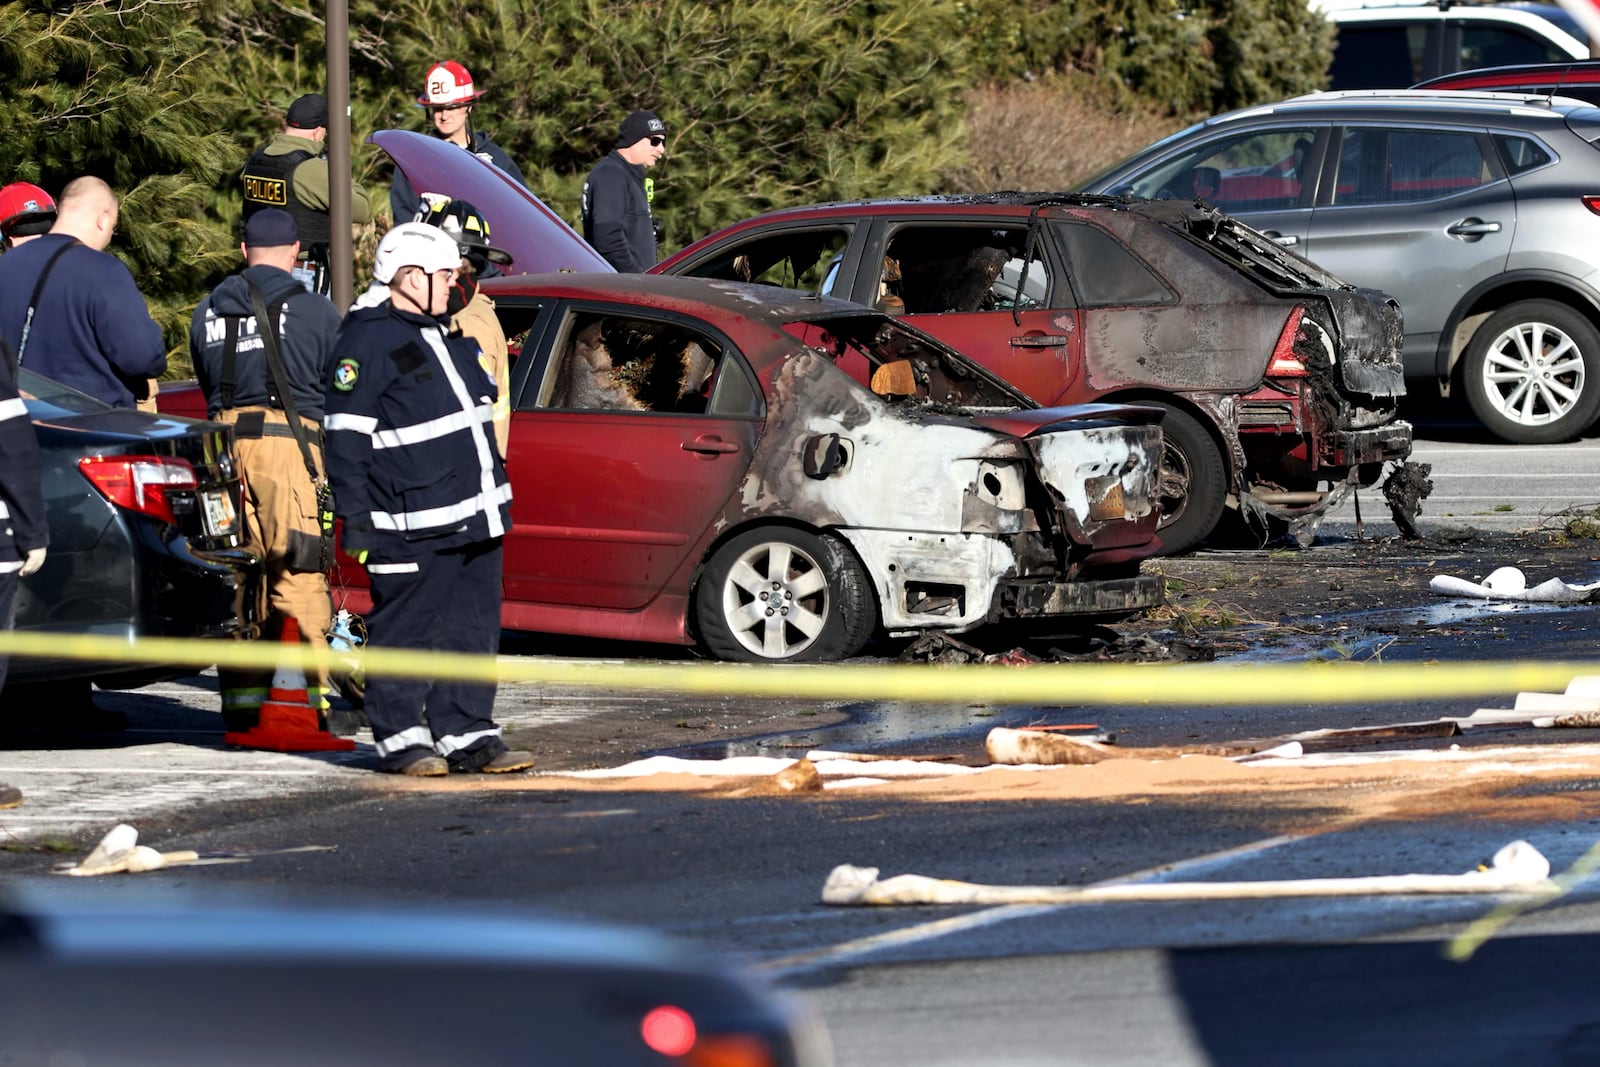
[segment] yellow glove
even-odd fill
[[[360,564],[365,565],[367,561],[369,553],[369,550],[363,549],[355,553],[353,557]]]

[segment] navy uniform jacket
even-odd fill
[[[629,163],[614,149],[598,162],[586,180],[582,190],[581,217],[584,239],[620,273],[644,273],[656,264],[656,246],[649,194],[645,187],[645,165]]]
[[[18,571],[28,551],[46,546],[48,539],[44,504],[42,495],[40,454],[36,434],[24,402],[19,396],[17,376],[12,364],[13,353],[0,342],[0,574]]]
[[[344,521],[342,545],[350,553],[369,550],[374,561],[407,560],[429,553],[504,536],[510,525],[511,489],[495,445],[492,422],[496,383],[479,361],[479,345],[468,338],[448,336],[438,319],[402,311],[389,302],[349,313],[335,341],[326,393],[325,456],[337,513]]]
[[[261,406],[282,408],[267,362],[264,346],[257,324],[248,280],[255,282],[268,306],[281,301],[277,324],[280,354],[298,414],[306,418],[321,421],[332,345],[341,320],[327,297],[308,292],[291,274],[279,268],[260,263],[224,280],[195,310],[190,328],[190,356],[199,384],[206,397],[208,415],[213,417],[226,408]],[[227,319],[238,318],[232,402],[225,404],[224,383]]]

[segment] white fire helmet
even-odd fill
[[[409,222],[394,226],[381,239],[375,255],[374,276],[379,283],[388,285],[403,266],[417,266],[429,274],[446,269],[454,270],[461,265],[461,254],[455,240],[436,227],[421,223]]]

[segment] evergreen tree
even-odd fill
[[[122,200],[119,233],[110,250],[127,263],[173,347],[182,345],[197,289],[218,264],[238,254],[207,205],[221,177],[243,161],[230,132],[218,125],[222,82],[208,41],[196,24],[202,0],[91,0],[70,5],[8,3],[0,7],[0,74],[11,89],[9,107],[0,112],[0,181],[32,180],[55,195],[74,177],[91,173],[107,181]]]

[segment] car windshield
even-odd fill
[[[1205,126],[1203,122],[1185,128],[1125,156],[1086,179],[1071,187],[1070,192],[1080,193],[1101,192],[1106,179],[1130,166],[1134,161],[1147,155],[1158,155],[1163,147],[1186,137]]]
[[[110,405],[61,383],[45,377],[23,367],[19,372],[19,393],[25,401],[33,418],[46,418],[95,413],[111,409]]]
[[[886,315],[847,315],[785,324],[785,331],[822,353],[853,378],[869,386],[874,393],[891,400],[920,401],[933,405],[949,403],[964,408],[1032,408],[1037,406],[977,364],[939,343],[933,338]]]

